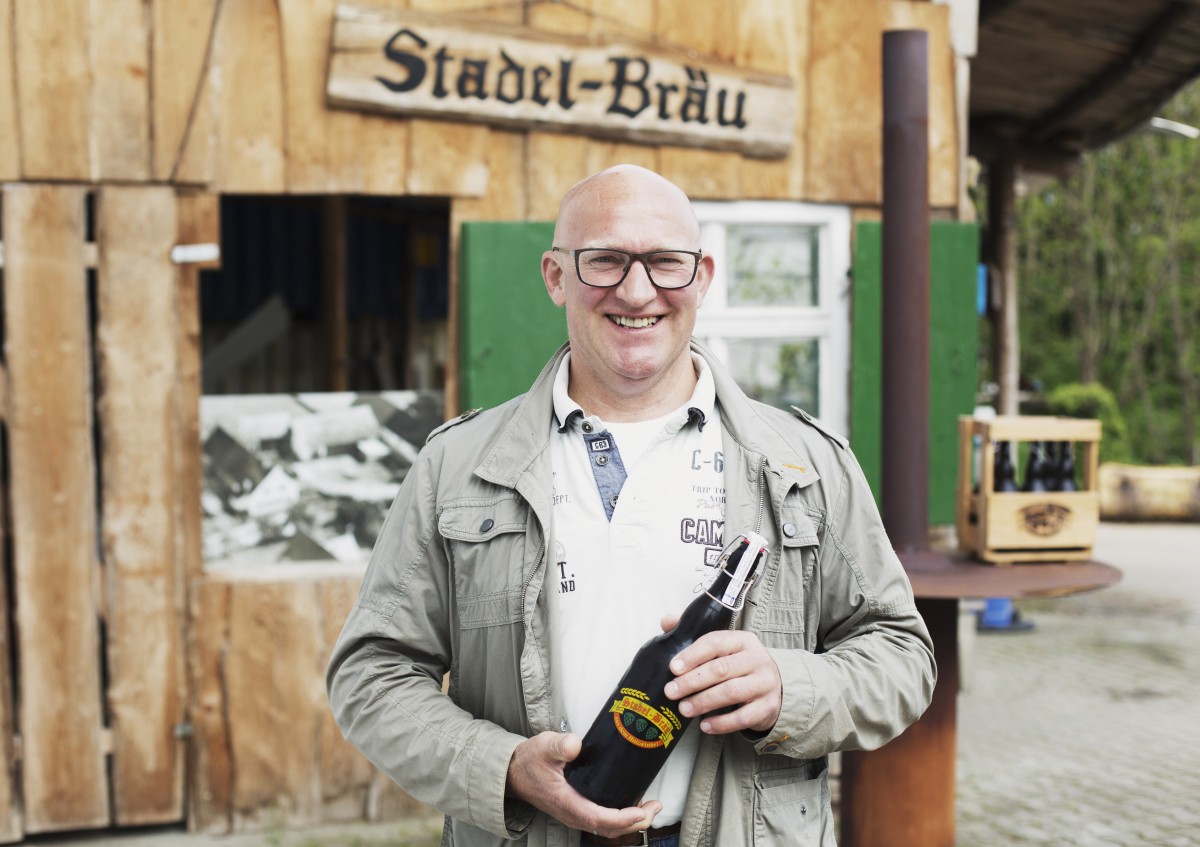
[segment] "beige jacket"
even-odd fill
[[[326,679],[331,703],[344,735],[411,795],[447,813],[443,845],[499,845],[516,838],[533,847],[572,847],[579,835],[523,803],[504,800],[507,766],[516,744],[539,731],[568,729],[560,696],[550,685],[546,591],[555,578],[546,551],[553,549],[552,490],[549,442],[552,381],[565,347],[547,365],[529,393],[492,410],[465,415],[434,432],[405,481],[378,539],[360,594],[334,650]],[[782,712],[773,732],[755,743],[741,736],[703,737],[682,822],[682,845],[830,845],[834,844],[825,756],[834,750],[871,749],[887,742],[920,716],[931,698],[936,673],[929,634],[915,607],[909,582],[885,535],[871,494],[850,450],[806,415],[786,413],[747,399],[711,353],[695,345],[714,373],[725,447],[726,525],[730,533],[759,526],[775,551],[752,590],[737,625],[755,631],[777,661],[783,680]],[[442,692],[442,678],[449,671],[449,697]]]

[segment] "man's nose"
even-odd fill
[[[643,305],[654,299],[657,295],[656,289],[651,281],[648,270],[643,259],[634,259],[625,278],[618,287],[617,294],[624,302],[634,305]]]

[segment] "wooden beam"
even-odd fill
[[[24,839],[18,785],[19,780],[15,746],[15,708],[11,660],[11,615],[13,610],[7,580],[0,579],[0,843],[18,842]],[[7,487],[0,487],[0,572],[8,573],[10,565],[7,554],[8,518],[10,511]],[[0,420],[4,419],[7,403],[7,371],[0,365]],[[4,457],[0,455],[0,474],[6,473]]]
[[[3,239],[7,248],[5,275],[5,329],[10,388],[9,414],[14,585],[19,645],[20,730],[23,748],[23,789],[27,833],[104,826],[110,822],[103,736],[98,590],[96,474],[93,446],[91,369],[86,277],[83,256],[85,190],[79,186],[9,185],[4,188]]]
[[[322,202],[321,241],[323,321],[327,361],[326,391],[347,391],[350,385],[347,306],[348,266],[347,228],[347,197],[338,195],[324,198]]]
[[[988,225],[991,233],[993,248],[992,261],[997,271],[994,282],[1000,285],[999,307],[993,323],[994,363],[999,392],[996,411],[1002,415],[1015,415],[1019,413],[1019,372],[1020,366],[1018,320],[1017,234],[1015,196],[1016,165],[1012,158],[1002,157],[988,165]]]
[[[151,130],[150,115],[151,97],[149,12],[143,0],[104,0],[101,13],[93,16],[90,32],[92,73],[90,139],[95,158],[93,169],[98,180],[146,181],[151,175]],[[47,63],[55,62],[57,58],[46,57]]]
[[[177,462],[176,269],[168,257],[176,239],[176,198],[171,187],[111,186],[98,191],[97,232],[100,260],[97,275],[97,350],[100,376],[99,419],[102,440],[101,538],[104,552],[108,645],[108,704],[113,733],[112,796],[116,824],[123,825],[182,821],[184,749],[174,730],[184,722],[183,661],[183,616],[177,567]]]
[[[22,160],[22,175],[25,179],[90,180],[93,174],[90,146],[91,112],[91,90],[90,43],[92,28],[91,4],[83,2],[47,3],[40,0],[10,0],[14,3],[12,32],[18,118],[17,123]]]
[[[18,181],[21,175],[20,134],[18,123],[18,106],[14,76],[14,63],[9,59],[0,62],[0,127],[6,128],[0,135],[0,181]],[[14,0],[0,0],[0,57],[13,57],[14,51],[12,9]]]

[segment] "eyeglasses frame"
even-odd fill
[[[635,262],[641,262],[649,280],[655,288],[668,291],[681,290],[690,286],[694,282],[703,255],[702,251],[676,250],[655,250],[638,253],[615,248],[595,247],[568,249],[552,246],[551,251],[573,256],[577,278],[581,283],[596,288],[604,289],[617,287],[626,279]],[[594,250],[623,254],[630,258],[620,279],[610,285],[598,285],[584,280],[579,264],[579,253]],[[691,277],[686,284],[678,286],[662,286],[654,281],[651,268],[647,261],[648,257],[661,253],[684,253],[692,256],[695,260]]]

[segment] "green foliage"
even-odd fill
[[[1101,421],[1102,433],[1100,448],[1100,461],[1128,462],[1132,460],[1128,439],[1126,422],[1116,398],[1110,390],[1096,383],[1069,383],[1060,386],[1049,393],[1046,399],[1046,410],[1049,414],[1070,417],[1097,419]]]
[[[1021,375],[1049,390],[1071,383],[1098,383],[1111,391],[1127,422],[1130,459],[1147,463],[1200,463],[1200,179],[1200,141],[1157,135],[1143,130],[1086,157],[1067,180],[1036,185],[1019,200]],[[1200,83],[1192,83],[1159,114],[1193,126],[1200,125]]]

